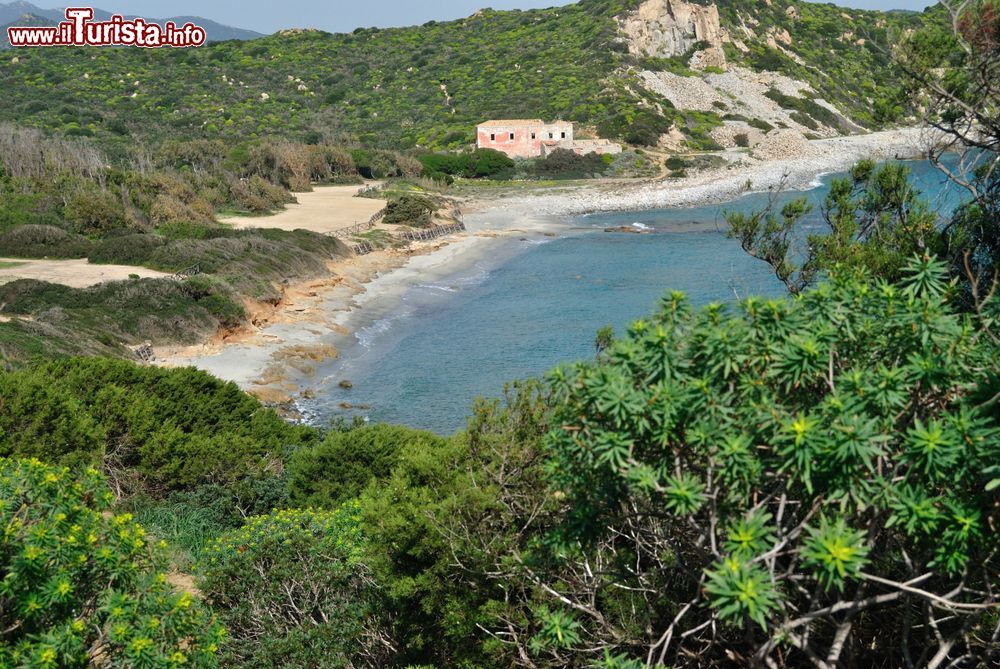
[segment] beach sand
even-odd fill
[[[386,200],[355,196],[360,190],[370,186],[377,186],[380,182],[369,182],[363,185],[329,186],[317,186],[311,192],[295,193],[297,203],[287,204],[284,210],[273,215],[259,217],[237,216],[222,218],[220,222],[238,228],[275,228],[288,231],[302,229],[324,234],[365,222],[386,205]]]
[[[75,288],[84,288],[105,282],[128,280],[132,274],[143,278],[153,278],[171,276],[168,274],[141,267],[122,265],[91,264],[85,259],[55,260],[0,259],[0,284],[19,279],[31,279],[64,285]]]

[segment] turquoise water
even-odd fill
[[[393,313],[361,328],[338,362],[320,373],[329,380],[311,409],[319,419],[360,414],[372,421],[399,423],[447,434],[463,426],[474,396],[499,396],[504,382],[543,374],[559,363],[592,356],[595,330],[610,323],[620,333],[629,323],[651,312],[658,298],[667,290],[683,290],[695,305],[751,295],[781,296],[786,292],[765,263],[754,260],[724,234],[723,210],[760,208],[768,196],[754,193],[727,205],[657,211],[593,215],[574,219],[554,238],[536,235],[513,241],[500,241],[488,258],[447,277],[409,289]],[[922,162],[913,164],[915,182],[944,210],[952,207],[955,195],[931,166]],[[825,177],[811,192],[786,194],[782,198],[806,196],[818,209],[802,223],[805,232],[822,226],[818,210],[832,177]],[[623,225],[651,229],[649,234],[605,233],[603,228]],[[348,378],[355,386],[348,391],[337,387],[338,380]],[[369,408],[345,411],[337,407],[344,402]]]

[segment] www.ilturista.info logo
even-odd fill
[[[7,27],[9,41],[12,47],[69,46],[136,46],[145,48],[202,46],[206,40],[206,30],[189,22],[179,27],[173,22],[168,21],[163,26],[138,18],[127,20],[119,15],[113,15],[109,21],[93,22],[94,10],[90,8],[78,8],[70,7],[65,10],[66,21],[50,27]]]

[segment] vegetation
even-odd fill
[[[306,231],[237,230],[215,223],[215,210],[263,213],[293,199],[287,188],[308,189],[311,183],[361,180],[359,170],[370,169],[371,161],[414,177],[421,171],[416,161],[388,152],[371,152],[367,168],[358,167],[350,153],[330,145],[305,145],[278,140],[242,143],[227,148],[221,141],[168,141],[141,160],[110,167],[108,156],[90,142],[46,138],[36,131],[0,126],[0,255],[21,258],[87,258],[91,263],[137,264],[170,273],[193,269],[201,274],[185,281],[149,280],[102,285],[84,291],[27,281],[3,286],[5,312],[30,317],[0,323],[0,348],[5,364],[21,363],[47,347],[64,354],[128,355],[123,343],[136,344],[144,341],[193,342],[219,330],[244,325],[243,299],[276,302],[281,296],[280,281],[325,273],[327,261],[348,251],[339,240]]]
[[[10,94],[0,116],[65,136],[96,137],[124,156],[135,137],[154,144],[179,136],[240,141],[276,135],[313,144],[320,138],[338,144],[347,136],[370,148],[461,148],[472,143],[473,125],[487,118],[562,118],[598,127],[602,135],[649,146],[674,123],[688,133],[685,114],[643,88],[627,74],[639,68],[663,69],[692,76],[686,58],[636,59],[618,39],[617,16],[636,8],[638,0],[586,0],[572,5],[533,11],[481,11],[465,19],[392,29],[359,28],[350,34],[333,35],[313,30],[287,31],[255,41],[226,41],[194,50],[103,49],[84,53],[76,48],[11,51],[0,67],[0,84]],[[723,0],[718,3],[724,26],[737,35],[741,24],[788,30],[793,42],[779,51],[768,47],[766,30],[749,39],[749,54],[728,48],[729,59],[760,69],[780,71],[809,82],[817,92],[866,126],[896,121],[906,108],[888,52],[903,31],[940,20],[941,13],[882,13],[851,10],[846,20],[838,6],[777,0],[766,6],[750,0]],[[693,128],[690,136],[696,143],[703,137]],[[798,12],[795,18],[785,13],[790,6]]]
[[[438,208],[438,204],[425,196],[414,194],[402,194],[397,198],[393,199],[387,204],[383,222],[387,224],[400,224],[419,228],[426,227],[430,224],[431,216]]]
[[[155,369],[109,359],[27,360],[17,371],[0,370],[0,561],[0,665],[35,667],[356,667],[683,667],[992,666],[1000,662],[997,513],[1000,503],[1000,295],[988,287],[997,267],[995,65],[1000,24],[993,0],[956,14],[957,35],[916,32],[901,51],[934,123],[972,147],[963,181],[972,199],[941,225],[909,186],[902,166],[861,164],[833,187],[823,209],[829,233],[797,247],[794,229],[806,205],[729,217],[733,233],[748,251],[770,263],[795,295],[694,309],[675,291],[620,336],[605,327],[594,337],[595,357],[508,387],[502,400],[476,400],[466,428],[450,438],[392,426],[335,425],[325,429],[287,423],[234,386],[192,369]],[[60,327],[113,349],[120,338],[142,336],[199,312],[208,324],[240,321],[238,273],[252,274],[259,253],[293,264],[296,247],[334,253],[314,238],[263,232],[251,240],[194,218],[200,207],[178,195],[188,214],[153,225],[138,195],[143,169],[118,172],[66,139],[35,142],[47,159],[19,150],[0,155],[9,194],[0,232],[28,247],[161,260],[199,249],[209,272],[183,281],[132,281],[80,292],[27,281],[4,286],[5,311],[34,316],[36,341],[24,339],[28,321],[0,331],[21,350],[52,354],[39,342]],[[248,179],[276,197],[302,182],[295,156],[314,155],[332,174],[352,160],[354,175],[446,173],[450,158],[411,160],[382,151],[311,144],[312,150],[264,142],[247,144],[235,163],[197,143],[159,148],[181,162],[155,168],[204,194],[217,176],[256,165]],[[553,154],[550,176],[589,169],[592,158]],[[575,25],[599,6],[586,1],[565,10]],[[775,0],[772,8],[794,22],[826,15],[818,4],[795,19]],[[403,188],[393,200],[402,211],[425,195]],[[688,129],[709,127],[719,117],[688,115]],[[774,48],[750,56],[781,64],[788,56]],[[674,157],[667,169],[695,168],[698,159]],[[120,310],[110,331],[97,327],[113,308]],[[472,19],[469,34],[497,36]],[[48,171],[51,156],[68,158],[62,170]],[[345,38],[378,42],[383,30]],[[743,10],[748,3],[732,0],[723,11]],[[97,56],[91,68],[125,56]],[[836,42],[832,26],[811,25]],[[308,34],[270,39],[330,39]]]
[[[359,561],[360,518],[356,501],[329,513],[309,510],[277,511],[272,514],[248,519],[246,525],[213,541],[206,552],[201,583],[208,603],[221,612],[220,618],[229,631],[231,641],[224,650],[223,663],[228,666],[326,668],[382,665],[389,648],[376,620],[376,590],[364,564]]]
[[[556,149],[543,159],[537,161],[533,167],[533,171],[542,178],[567,178],[571,179],[586,178],[601,174],[611,163],[614,158],[610,155],[602,156],[595,153],[579,155],[568,149]]]
[[[773,0],[770,4],[744,0],[720,0],[718,4],[722,25],[733,27],[735,33],[751,19],[758,25],[758,39],[748,42],[749,53],[742,53],[734,45],[726,45],[727,58],[759,70],[776,71],[808,83],[818,96],[833,104],[854,121],[870,128],[902,121],[917,114],[901,81],[901,69],[891,53],[909,31],[945,27],[945,12],[933,2],[924,12],[873,12],[827,4],[782,0]],[[832,127],[839,127],[834,117],[820,118],[830,113],[807,98],[785,98],[776,100],[784,107],[797,110]],[[768,29],[777,34],[787,31],[790,43],[776,41],[771,47],[765,38]]]
[[[804,198],[788,201],[777,214],[770,207],[748,214],[738,212],[726,214],[730,236],[736,237],[747,252],[771,264],[777,276],[793,292],[798,292],[811,283],[819,273],[838,266],[865,269],[890,280],[898,279],[906,263],[916,252],[935,252],[942,247],[942,234],[937,225],[937,215],[928,208],[908,179],[908,169],[901,163],[876,166],[872,161],[863,161],[854,166],[848,178],[834,180],[823,208],[823,218],[829,228],[827,234],[809,236],[802,251],[794,247],[795,234],[801,219],[811,209]]]
[[[983,387],[995,383],[994,343],[985,343],[991,322],[955,312],[956,296],[942,263],[912,261],[901,284],[859,281],[848,270],[793,302],[746,300],[732,316],[719,304],[693,314],[679,294],[666,295],[653,318],[640,321],[597,362],[560,370],[551,376],[556,405],[551,440],[553,486],[567,496],[560,524],[567,569],[547,579],[562,626],[574,629],[572,642],[545,637],[544,654],[563,665],[576,650],[586,656],[592,647],[657,659],[666,664],[726,665],[732,656],[804,667],[812,656],[837,664],[924,664],[933,655],[985,657],[994,622],[992,587],[993,533],[987,529],[995,500],[996,412]],[[917,631],[944,618],[940,640]]]
[[[113,496],[93,468],[79,474],[33,460],[0,459],[0,520],[3,526],[0,622],[4,630],[0,651],[0,664],[12,667],[84,667],[98,665],[107,667],[165,669],[181,666],[205,668],[218,666],[216,655],[226,631],[216,623],[209,610],[186,593],[173,592],[144,531],[129,515],[109,513]]]
[[[491,149],[477,149],[473,151],[460,153],[428,153],[417,156],[423,167],[423,175],[441,180],[445,176],[458,176],[468,178],[481,178],[485,177],[500,179],[509,178],[513,173],[514,161],[501,152]]]
[[[316,437],[308,428],[292,426],[229,383],[225,383],[192,368],[173,370],[138,366],[124,361],[105,358],[89,358],[46,362],[0,376],[0,457],[39,457],[58,464],[99,467],[104,473],[118,497],[142,492],[158,496],[211,483],[233,484],[245,477],[264,474],[283,455],[285,448],[309,442]]]
[[[834,181],[823,208],[823,218],[828,228],[826,235],[810,235],[803,245],[796,237],[796,229],[809,208],[804,199],[791,201],[777,213],[772,205],[752,214],[732,213],[726,216],[730,231],[748,253],[767,262],[792,292],[798,292],[835,267],[859,267],[891,281],[898,279],[906,262],[916,253],[933,255],[949,266],[952,274],[965,282],[965,300],[970,306],[981,299],[1000,271],[1000,170],[996,169],[999,162],[1000,128],[995,104],[1000,98],[996,78],[990,74],[996,67],[1000,29],[1000,10],[992,0],[978,3],[944,3],[942,9],[953,13],[955,32],[934,24],[908,37],[896,58],[897,65],[926,99],[926,121],[946,137],[932,152],[932,158],[952,181],[969,195],[969,199],[943,221],[930,209],[907,179],[908,171],[902,164],[877,167],[868,160],[855,165],[849,177]],[[958,152],[957,168],[946,168],[940,160],[946,152]]]

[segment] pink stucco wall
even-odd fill
[[[543,142],[573,139],[573,124],[561,122],[547,124],[543,123],[533,124],[520,122],[512,123],[480,124],[477,128],[477,148],[488,148],[503,152],[510,157],[536,157],[541,155]]]

